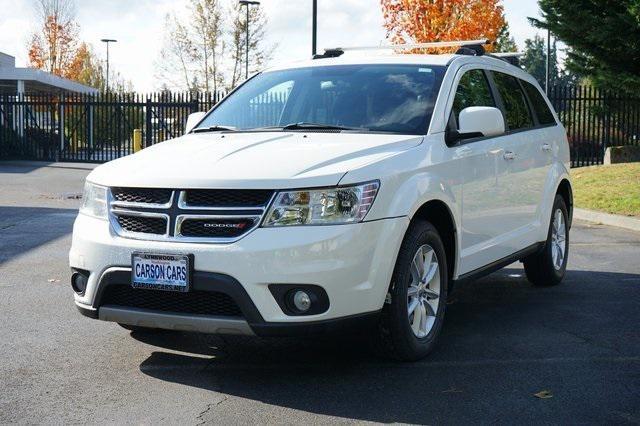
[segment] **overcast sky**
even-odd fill
[[[158,54],[162,45],[164,16],[169,12],[186,13],[188,0],[76,0],[81,39],[91,44],[99,54],[104,55],[104,47],[98,40],[107,37],[119,40],[110,51],[110,66],[132,82],[137,91],[150,91],[158,89],[161,83],[154,81],[154,62],[159,60]],[[319,14],[318,47],[354,45],[377,45],[385,39],[379,0],[319,0]],[[311,0],[262,0],[261,5],[269,20],[267,32],[268,41],[278,44],[272,62],[303,59],[309,56],[311,51]],[[0,0],[0,51],[15,56],[18,66],[26,66],[28,39],[34,28],[33,0]],[[540,15],[536,0],[504,0],[505,13],[511,32],[520,48],[524,46],[524,39],[533,37],[538,30],[529,25],[526,17]]]

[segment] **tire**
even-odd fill
[[[549,228],[546,242],[542,250],[523,259],[524,267],[527,278],[534,286],[553,286],[559,284],[562,280],[565,274],[569,252],[569,227],[567,207],[564,200],[560,195],[556,195],[553,206]],[[561,260],[557,257],[559,252],[563,254]],[[556,227],[559,224],[561,228],[556,234]]]
[[[443,243],[436,229],[427,221],[418,221],[411,224],[402,243],[395,265],[388,296],[383,308],[378,329],[377,344],[383,355],[402,361],[415,361],[425,357],[433,350],[442,327],[446,306],[448,284],[447,261]],[[422,250],[423,267],[422,282],[416,279],[417,271],[416,267],[412,267],[414,258],[420,259],[418,250]],[[437,268],[431,279],[428,278],[435,263]],[[413,314],[409,313],[411,306],[415,306]],[[425,263],[430,263],[425,268]]]

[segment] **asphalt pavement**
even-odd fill
[[[87,167],[80,165],[57,165],[0,163],[0,423],[222,424],[271,423],[302,424],[389,422],[428,424],[491,423],[515,424],[602,423],[640,424],[640,233],[576,221],[572,230],[568,272],[563,284],[552,288],[532,288],[518,263],[462,288],[447,307],[446,321],[438,348],[428,359],[414,363],[394,363],[376,357],[369,349],[363,336],[336,336],[319,339],[270,339],[219,337],[177,332],[132,333],[116,325],[82,317],[74,308],[67,257],[72,228]]]

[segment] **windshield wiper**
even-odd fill
[[[303,122],[296,123],[291,123],[286,125],[282,127],[282,130],[339,130],[350,130],[367,131],[370,129],[359,127],[351,127],[332,125],[315,123]]]
[[[192,131],[194,133],[208,132],[225,131],[235,131],[238,129],[235,127],[229,126],[225,126],[215,125],[213,126],[205,127],[201,128],[197,128]]]

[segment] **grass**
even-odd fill
[[[616,214],[640,217],[640,162],[601,166],[595,166],[572,169],[571,173],[572,177],[574,194],[574,203],[576,207]]]

